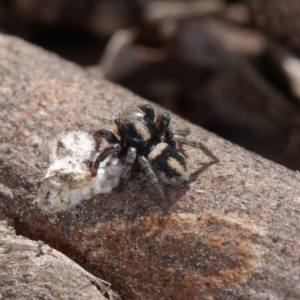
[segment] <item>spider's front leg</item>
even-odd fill
[[[146,115],[150,120],[154,121],[155,114],[154,111],[153,107],[149,105],[142,105],[138,107],[140,108],[138,109],[141,109]]]
[[[162,137],[165,133],[169,127],[170,121],[170,117],[169,113],[165,112],[165,113],[158,116],[155,122],[155,124],[158,130],[159,136]]]
[[[126,161],[121,173],[118,186],[117,186],[116,190],[121,191],[122,187],[123,189],[124,184],[128,178],[129,178],[134,164],[137,156],[137,152],[136,148],[132,147],[130,148],[129,148],[127,152]]]
[[[104,138],[107,142],[111,144],[116,144],[120,142],[113,132],[103,129],[101,129],[93,133],[94,140],[96,141],[97,148],[98,150],[101,140],[102,139]]]
[[[120,144],[118,143],[116,143],[106,148],[97,156],[92,165],[92,175],[94,178],[97,174],[98,169],[101,162],[106,159],[109,155],[114,154],[118,154],[120,153],[122,149]]]
[[[192,140],[187,139],[186,137],[179,134],[173,134],[172,130],[170,128],[166,131],[165,135],[165,139],[168,144],[177,144],[175,143],[183,144],[196,148],[200,149],[206,155],[212,159],[214,163],[218,163],[219,161],[219,159],[207,148],[200,142]]]

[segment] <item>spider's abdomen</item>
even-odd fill
[[[177,185],[186,182],[190,181],[190,171],[185,156],[175,148],[171,146],[166,143],[158,143],[152,150],[148,156],[148,159],[153,169],[158,177],[164,182],[168,184]]]

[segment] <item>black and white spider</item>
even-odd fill
[[[100,138],[104,138],[111,145],[103,150],[96,158],[92,166],[92,175],[96,177],[99,164],[106,158],[112,154],[122,157],[126,157],[126,161],[120,175],[120,180],[118,188],[122,188],[124,184],[130,175],[136,160],[153,184],[159,194],[163,201],[165,198],[160,186],[159,180],[167,184],[178,185],[189,181],[191,176],[186,158],[182,152],[175,146],[185,144],[200,149],[215,162],[219,161],[217,157],[210,152],[202,143],[190,140],[185,137],[189,134],[189,129],[183,130],[173,130],[169,127],[170,121],[170,117],[168,113],[160,114],[155,121],[154,110],[149,104],[129,109],[119,114],[114,120],[114,133],[104,129],[95,132],[94,136],[97,142]]]

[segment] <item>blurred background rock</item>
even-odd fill
[[[120,84],[141,96],[158,103],[177,114],[269,159],[295,170],[300,168],[300,2],[296,0],[226,0],[179,0],[175,1],[131,0],[0,0],[0,26],[2,32],[18,36],[79,64],[84,66],[95,75]]]

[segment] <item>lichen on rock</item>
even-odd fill
[[[49,212],[55,212],[69,209],[80,203],[82,200],[86,200],[99,193],[107,193],[111,192],[113,188],[117,186],[119,179],[118,179],[122,166],[121,162],[117,158],[109,157],[102,162],[99,167],[98,173],[96,177],[92,177],[88,164],[92,158],[96,147],[94,139],[89,133],[82,131],[73,131],[60,135],[49,143],[48,147],[51,149],[50,158],[51,163],[42,181],[37,195],[35,201],[40,209]]]

